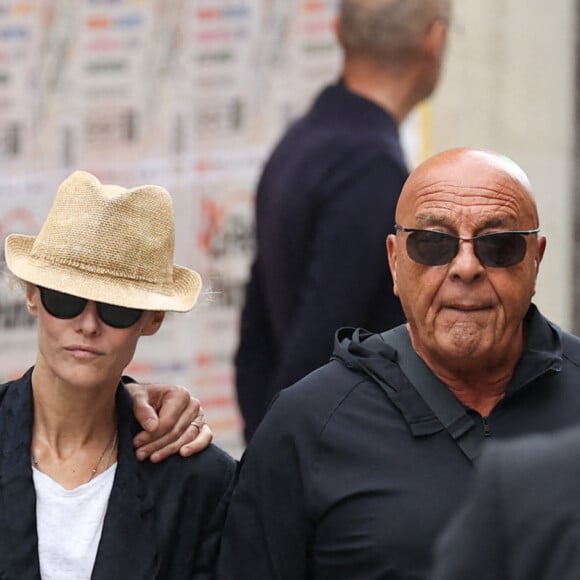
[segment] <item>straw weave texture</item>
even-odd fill
[[[150,310],[168,310],[185,311],[193,308],[201,287],[201,279],[196,272],[173,264],[175,236],[173,207],[171,197],[163,187],[148,185],[127,189],[119,186],[102,184],[94,175],[79,170],[67,178],[60,186],[48,216],[37,237],[11,234],[6,241],[6,261],[10,270],[22,280],[89,299],[125,306]]]

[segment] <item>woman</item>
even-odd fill
[[[95,176],[78,170],[62,183],[48,216],[38,236],[9,235],[4,250],[8,269],[25,284],[28,311],[38,320],[38,347],[35,365],[21,378],[0,387],[0,579],[108,579],[211,579],[235,461],[213,445],[188,460],[176,455],[161,463],[139,462],[132,451],[132,438],[138,430],[132,411],[131,399],[120,377],[133,357],[139,338],[157,333],[167,311],[188,311],[194,306],[202,284],[197,273],[173,264],[174,222],[171,198],[163,188],[148,185],[131,189],[101,184]]]

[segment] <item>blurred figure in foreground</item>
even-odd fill
[[[535,435],[490,446],[479,463],[475,486],[465,505],[441,538],[437,553],[434,580],[577,580],[580,576],[580,492],[578,484],[580,480],[580,428],[574,427],[552,435]]]

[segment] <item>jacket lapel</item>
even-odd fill
[[[0,573],[0,577],[23,580],[40,578],[36,525],[36,503],[30,459],[33,413],[31,382],[31,369],[20,379],[9,384],[0,411]]]
[[[114,578],[130,578],[134,580],[155,579],[158,566],[158,557],[155,533],[155,518],[154,501],[148,490],[147,482],[143,480],[142,473],[148,466],[139,464],[135,456],[132,441],[133,434],[131,427],[134,423],[130,395],[121,387],[117,396],[117,407],[119,430],[119,441],[118,464],[91,580],[110,580]]]
[[[36,524],[36,503],[30,458],[33,416],[31,369],[20,379],[8,384],[0,410],[0,579],[36,580],[40,578]],[[139,464],[135,456],[132,444],[134,421],[130,396],[122,387],[117,392],[117,408],[119,427],[119,444],[118,465],[104,523],[103,530],[92,575],[92,580],[110,580],[116,578],[128,578],[142,580],[155,578],[158,565],[158,555],[155,534],[155,504],[142,475],[148,466]]]

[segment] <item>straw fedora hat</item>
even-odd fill
[[[172,200],[168,192],[160,186],[148,185],[127,189],[120,186],[103,184],[92,174],[82,171],[76,171],[61,183],[50,211],[38,235],[30,236],[13,234],[6,237],[5,248],[6,265],[13,274],[24,281],[91,300],[144,310],[187,311],[194,306],[201,288],[201,278],[195,271],[173,264],[175,230]]]

